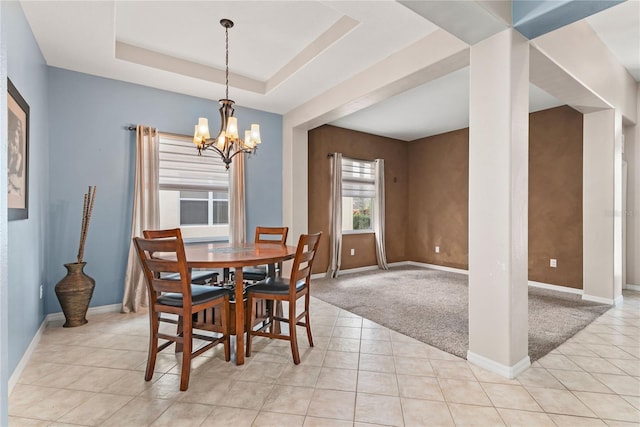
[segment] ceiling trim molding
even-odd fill
[[[613,106],[592,90],[576,76],[572,74],[549,56],[538,46],[530,45],[530,82],[534,84],[548,93],[580,112],[586,114],[597,111],[613,108]]]
[[[350,32],[360,24],[360,22],[345,15],[337,21],[326,31],[309,44],[271,77],[266,83],[266,94],[274,89],[291,76],[325,51],[335,43]]]
[[[207,81],[224,85],[225,83],[225,70],[186,60],[129,44],[121,41],[115,41],[115,57],[121,60],[162,70]],[[230,72],[230,80],[234,82],[231,86],[241,89],[260,94],[265,94],[265,83],[261,81]]]
[[[469,46],[444,30],[438,30],[347,80],[285,114],[282,119],[288,126],[295,127],[301,126],[309,129],[342,117],[425,83],[430,80],[469,65]]]
[[[324,52],[359,25],[360,22],[345,15],[340,18],[328,29],[315,39],[272,76],[266,81],[255,79],[231,72],[229,74],[232,87],[263,95],[270,92]],[[137,64],[202,80],[225,85],[225,70],[169,55],[116,40],[115,45],[115,58]]]

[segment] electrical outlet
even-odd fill
[[[435,253],[440,253],[440,246],[435,246]]]
[[[354,256],[355,254],[355,249],[353,248],[351,248],[350,253],[351,256]]]
[[[42,299],[43,297],[43,285],[41,284],[39,288],[39,298]]]
[[[557,268],[557,259],[550,259],[550,267],[555,268]]]

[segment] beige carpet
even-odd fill
[[[465,359],[468,348],[468,279],[466,275],[416,267],[396,267],[386,271],[376,270],[363,273],[345,274],[335,279],[312,279],[311,292],[313,296],[404,334]],[[580,295],[529,287],[529,354],[532,361],[539,359],[582,329],[611,307],[608,305],[583,301]]]

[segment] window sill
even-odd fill
[[[344,235],[348,235],[367,234],[374,234],[374,231],[372,230],[345,230],[347,231],[342,231],[342,234]]]
[[[229,240],[228,236],[216,236],[214,237],[197,237],[187,238],[183,239],[183,240],[185,244],[206,243],[225,243],[229,241]]]
[[[180,224],[179,227],[182,228],[209,228],[213,229],[218,228],[218,229],[227,228],[229,227],[229,224],[210,224],[212,225],[206,224]]]

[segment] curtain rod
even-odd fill
[[[356,158],[348,156],[343,155],[342,157],[348,159],[357,161],[368,162],[372,162],[376,160],[374,159],[364,159]],[[334,153],[329,153],[328,152],[327,157],[333,157],[334,155]]]
[[[158,130],[158,134],[159,133],[171,136],[183,138],[192,138],[191,136],[182,134],[172,133]],[[136,131],[138,127],[129,125],[124,128],[129,131]]]

